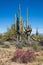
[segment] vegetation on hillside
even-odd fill
[[[0,34],[0,39],[7,40],[8,39],[12,39],[16,38],[16,33],[14,24],[11,24],[13,25],[9,28],[7,28],[7,32],[6,32],[1,35]]]

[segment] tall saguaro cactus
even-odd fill
[[[28,9],[27,7],[26,14],[26,29],[28,26]]]
[[[38,28],[36,28],[36,35],[38,35]]]

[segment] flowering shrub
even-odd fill
[[[15,51],[14,54],[13,60],[15,61],[27,63],[29,60],[30,62],[32,58],[33,59],[35,55],[34,51],[32,50],[28,50],[24,51],[24,50],[19,49]]]

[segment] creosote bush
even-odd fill
[[[34,51],[30,49],[29,51],[29,49],[25,51],[21,49],[17,49],[14,53],[13,55],[14,55],[12,59],[12,61],[21,62],[19,63],[23,62],[21,63],[26,63],[35,59],[35,52]]]
[[[39,45],[38,43],[33,43],[32,46],[35,51],[39,51],[40,50]]]
[[[9,47],[11,46],[6,44],[1,47],[3,48],[11,48]]]
[[[17,45],[16,43],[16,48],[22,49],[22,44],[18,43]]]

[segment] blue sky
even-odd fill
[[[18,4],[20,4],[21,8],[21,15],[24,21],[26,22],[26,8],[28,8],[28,24],[31,24],[33,30],[32,33],[35,33],[35,29],[38,27],[40,33],[43,33],[43,0],[0,0],[0,33],[6,32],[7,31],[7,27],[10,27],[14,22],[14,14],[17,13],[18,9]]]

